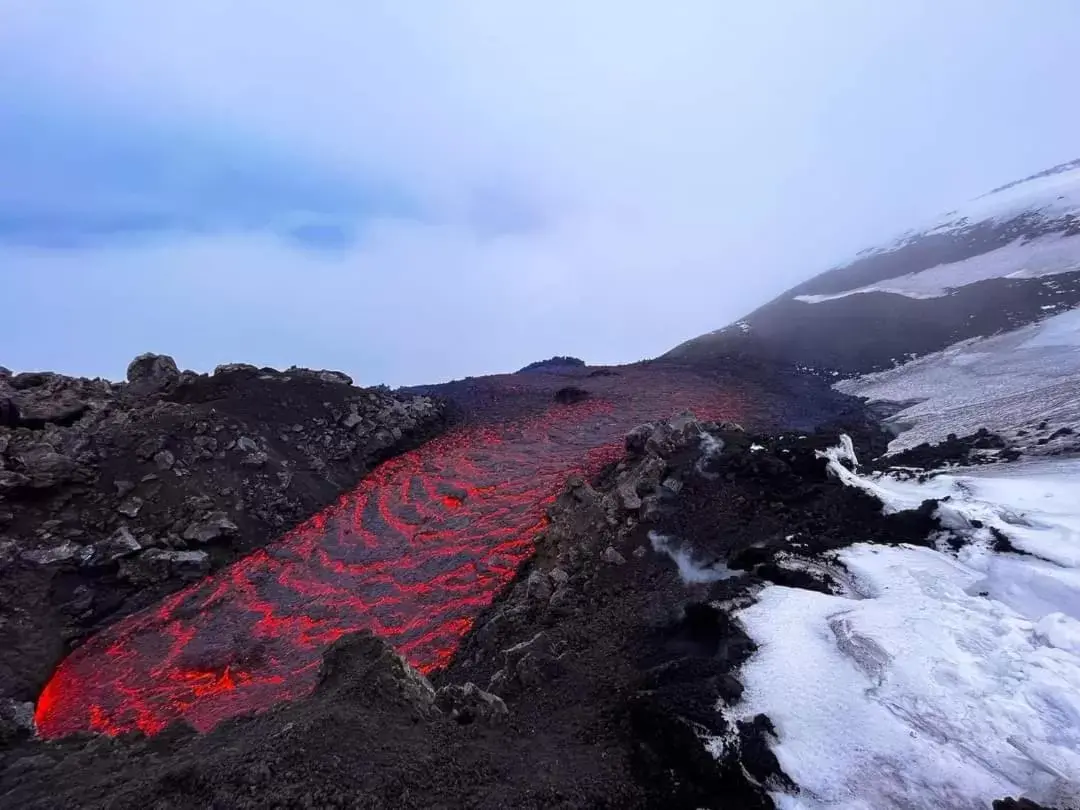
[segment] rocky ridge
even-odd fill
[[[446,426],[446,405],[429,396],[395,395],[384,389],[359,389],[341,372],[293,368],[283,371],[240,364],[221,365],[210,375],[180,370],[169,356],[147,354],[134,359],[122,384],[39,372],[15,374],[0,369],[0,699],[32,700],[65,650],[105,622],[140,608],[269,541],[339,495],[383,459],[413,447]]]

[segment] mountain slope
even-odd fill
[[[850,374],[885,370],[907,359],[939,351],[960,341],[1010,331],[1080,305],[1080,161],[1073,161],[995,190],[886,245],[862,252],[851,262],[829,270],[796,287],[732,325],[683,343],[663,358],[698,363],[729,355],[749,355]]]

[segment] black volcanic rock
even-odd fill
[[[164,389],[178,381],[180,377],[180,372],[173,358],[166,355],[148,353],[136,357],[129,365],[127,369],[127,382],[135,389],[147,393]]]
[[[553,396],[553,399],[560,404],[572,404],[584,401],[590,397],[590,392],[578,386],[567,386],[557,390]]]
[[[18,426],[20,418],[18,407],[13,399],[9,397],[0,399],[0,427],[4,427],[13,428]]]
[[[40,371],[0,377],[0,699],[32,700],[68,646],[104,624],[154,603],[160,597],[265,544],[330,501],[385,458],[411,448],[444,427],[445,405],[431,397],[400,395],[353,387],[340,372],[224,367],[211,376],[179,371],[171,358],[147,353],[130,363],[127,383],[82,379]]]

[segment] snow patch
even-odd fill
[[[1002,247],[956,262],[938,265],[928,269],[838,293],[795,296],[795,300],[810,304],[815,304],[859,294],[876,292],[896,294],[915,299],[938,298],[949,294],[955,289],[989,279],[1000,278],[1020,279],[1043,277],[1080,270],[1080,238],[1053,234],[1026,241],[1022,238]]]
[[[967,340],[892,369],[842,381],[835,386],[840,392],[877,401],[911,403],[887,420],[905,430],[889,445],[890,452],[897,452],[925,442],[935,443],[944,440],[948,433],[969,434],[983,426],[998,433],[1047,420],[1056,427],[1080,425],[1080,400],[1075,396],[1080,377],[1080,308],[998,336]]]
[[[844,444],[824,453],[832,470],[848,483],[879,495],[888,511],[911,508],[930,498],[942,499],[943,517],[969,540],[959,553],[911,546],[885,547],[859,543],[828,556],[847,569],[856,593],[832,595],[778,586],[763,588],[756,603],[736,614],[759,647],[743,669],[744,699],[732,708],[740,718],[767,713],[779,733],[774,751],[785,772],[801,787],[799,795],[774,794],[780,808],[986,808],[993,798],[1022,795],[1056,806],[1073,806],[1080,798],[1080,501],[1080,461],[1030,463],[936,475],[922,481],[900,475],[859,476],[840,464],[851,452]],[[1026,554],[995,552],[993,528]]]
[[[1074,161],[1041,174],[1006,186],[986,194],[947,214],[938,222],[935,229],[939,231],[956,227],[961,223],[975,223],[991,220],[1006,221],[1026,213],[1039,214],[1045,218],[1058,217],[1080,211],[1080,163]]]

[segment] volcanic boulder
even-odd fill
[[[128,383],[135,392],[146,394],[157,392],[177,382],[180,377],[180,372],[174,360],[170,356],[147,353],[138,356],[129,364],[126,375]]]

